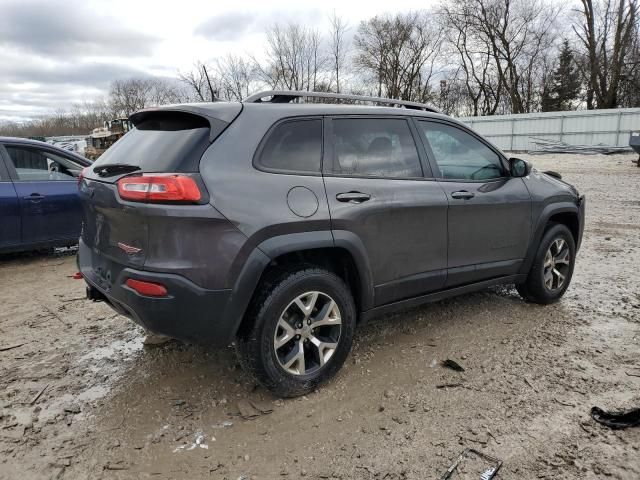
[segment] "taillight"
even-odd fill
[[[165,286],[161,284],[157,283],[138,280],[132,279],[130,278],[126,280],[125,284],[137,292],[142,295],[154,297],[163,297],[167,296],[167,290]]]
[[[125,200],[144,202],[197,202],[201,199],[202,195],[196,182],[191,177],[177,174],[144,174],[139,176],[124,177],[117,181],[118,192],[121,198]]]

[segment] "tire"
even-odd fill
[[[333,377],[345,361],[351,349],[356,322],[356,311],[351,291],[342,279],[333,273],[317,267],[301,267],[295,271],[276,273],[262,283],[247,313],[249,321],[240,333],[236,343],[238,354],[242,367],[262,385],[276,395],[282,397],[293,397],[306,394]]]
[[[565,225],[559,224],[552,224],[544,234],[535,256],[533,264],[525,282],[516,286],[518,293],[527,301],[540,304],[547,304],[554,303],[562,297],[570,284],[574,269],[576,249],[573,235]]]

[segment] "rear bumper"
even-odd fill
[[[209,345],[226,346],[233,340],[237,323],[225,316],[231,295],[231,290],[210,290],[204,289],[180,275],[151,272],[124,267],[91,250],[81,240],[79,245],[78,266],[88,286],[88,298],[103,298],[114,310],[154,333],[165,335],[187,342]],[[124,284],[128,278],[164,284],[169,296],[160,298],[143,296]]]

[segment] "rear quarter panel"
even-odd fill
[[[81,193],[82,203],[85,211],[84,226],[82,234],[83,242],[91,249],[97,251],[110,260],[126,266],[150,271],[182,275],[204,289],[228,289],[228,274],[246,240],[245,236],[211,205],[183,205],[149,204],[123,201],[118,195],[115,184],[86,180],[82,184]],[[140,250],[134,253],[127,253],[120,247],[120,243]]]
[[[203,288],[212,289],[227,289],[233,286],[230,273],[237,263],[242,263],[246,255],[242,249],[246,241],[246,237],[212,206],[208,205],[163,205],[162,210],[148,211],[146,216],[149,230],[149,239],[144,270],[175,273],[184,276]]]
[[[243,111],[233,123],[214,143],[204,154],[200,166],[200,172],[209,192],[212,205],[231,221],[233,225],[247,237],[248,251],[275,236],[314,231],[325,231],[330,233],[330,220],[323,179],[320,173],[316,175],[293,175],[260,171],[252,166],[253,157],[264,135],[272,125],[283,117],[282,113],[275,109],[257,105],[245,105]],[[289,192],[295,187],[303,187],[313,192],[317,200],[317,210],[307,217],[298,216],[289,207],[287,199]],[[309,118],[308,114],[299,116]]]

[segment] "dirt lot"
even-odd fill
[[[498,479],[556,478],[640,478],[640,428],[612,432],[589,418],[592,405],[613,409],[640,407],[640,199],[640,169],[632,165],[632,155],[530,157],[538,168],[558,170],[588,196],[586,233],[572,285],[562,302],[547,308],[523,303],[512,288],[497,288],[381,319],[360,328],[352,355],[336,380],[312,395],[293,400],[276,400],[241,373],[231,349],[218,351],[174,343],[150,350],[142,347],[143,331],[102,304],[85,302],[83,282],[69,278],[75,271],[73,255],[6,257],[0,260],[0,479],[231,478],[437,479],[464,448],[471,447],[504,460]],[[260,400],[265,413],[250,421],[238,416],[238,400]],[[440,360],[454,358],[467,369],[462,374],[440,367]],[[481,478],[470,466],[452,478]]]

